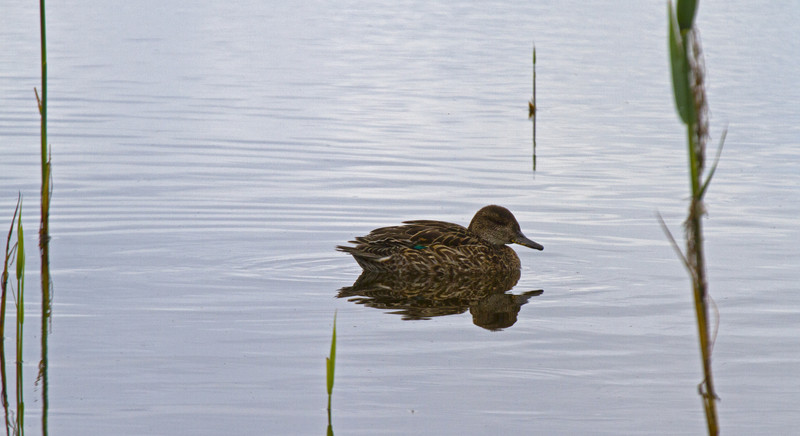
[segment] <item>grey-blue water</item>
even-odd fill
[[[325,369],[334,312],[338,312],[338,349],[332,420],[334,432],[344,435],[405,434],[701,434],[706,430],[697,389],[701,371],[689,280],[654,217],[658,210],[678,237],[688,198],[685,140],[671,97],[664,2],[298,2],[95,1],[48,3],[49,90],[53,177],[51,264],[55,292],[49,354],[49,431],[57,435],[321,434],[327,429]],[[792,434],[800,423],[800,170],[799,6],[794,2],[702,1],[698,18],[705,50],[711,121],[710,156],[725,125],[729,130],[722,159],[707,197],[706,237],[710,291],[719,310],[719,331],[712,356],[724,434]],[[393,312],[336,298],[339,289],[353,284],[361,268],[333,247],[375,228],[411,219],[436,219],[466,224],[480,207],[494,202],[513,210],[527,236],[545,246],[543,253],[518,247],[523,275],[511,294],[543,289],[520,308],[515,324],[498,332],[475,326],[470,312],[413,321]],[[38,117],[33,89],[40,86],[37,5],[3,0],[0,10],[0,228],[5,235],[19,190],[23,195],[29,257],[25,361],[26,432],[40,433],[41,385],[35,381],[38,358]],[[537,172],[531,172],[531,125],[527,118],[533,41],[537,48]]]

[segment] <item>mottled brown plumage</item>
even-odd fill
[[[516,252],[505,244],[515,243],[540,250],[544,247],[524,236],[516,219],[506,208],[490,204],[478,211],[467,228],[457,224],[428,220],[406,221],[405,225],[379,228],[350,242],[356,246],[337,246],[337,250],[351,254],[365,271],[410,274],[446,274],[471,272],[512,271],[520,269],[520,262]]]

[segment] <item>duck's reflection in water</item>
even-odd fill
[[[516,284],[520,277],[520,271],[513,271],[496,274],[489,274],[446,276],[432,276],[420,275],[404,276],[387,273],[363,272],[352,286],[340,289],[337,297],[370,307],[392,310],[390,313],[402,315],[404,320],[419,320],[446,315],[459,314],[469,310],[472,315],[474,324],[490,330],[499,330],[512,326],[516,321],[521,306],[527,303],[530,298],[542,294],[542,290],[529,291],[518,295],[505,293]]]

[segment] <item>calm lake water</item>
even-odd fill
[[[89,2],[48,4],[49,93],[54,192],[51,219],[54,308],[50,339],[49,430],[57,435],[322,434],[326,431],[325,365],[334,313],[338,312],[338,347],[332,430],[341,435],[408,434],[701,434],[706,430],[697,389],[701,372],[689,279],[655,220],[657,210],[679,235],[688,197],[683,129],[673,108],[667,60],[665,2],[396,2],[382,5],[356,2]],[[726,124],[729,130],[722,160],[708,194],[707,249],[710,290],[720,311],[719,333],[713,355],[721,425],[725,434],[792,434],[800,424],[800,170],[799,4],[795,2],[708,1],[701,4],[698,20],[706,53],[713,148]],[[514,212],[527,236],[545,246],[543,253],[516,246],[524,268],[512,294],[543,290],[520,307],[515,324],[498,332],[476,326],[469,310],[421,321],[335,296],[358,278],[360,267],[333,247],[374,228],[412,219],[436,219],[466,224],[481,205],[502,204]],[[0,231],[9,223],[18,191],[23,192],[29,263],[25,379],[27,434],[41,433],[41,386],[35,381],[38,355],[38,116],[32,88],[40,86],[37,7],[5,0],[0,7]],[[533,40],[537,47],[537,172],[531,172],[531,125],[527,118]]]

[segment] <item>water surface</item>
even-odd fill
[[[605,2],[469,3],[449,5],[410,1],[378,6],[356,2],[286,4],[199,2],[187,7],[160,2],[97,2],[49,5],[50,137],[53,146],[52,265],[55,294],[50,351],[50,430],[55,434],[320,434],[327,427],[324,366],[334,311],[338,311],[338,351],[332,427],[339,434],[696,434],[705,431],[697,389],[701,374],[689,281],[653,216],[658,209],[678,235],[688,196],[683,130],[672,107],[663,3],[611,5]],[[713,144],[726,124],[730,128],[723,158],[708,196],[707,242],[711,292],[721,313],[714,362],[721,425],[726,434],[789,434],[799,421],[800,295],[798,291],[800,117],[798,113],[797,4],[784,1],[753,8],[744,2],[703,2],[698,19],[706,52]],[[436,219],[466,224],[480,207],[492,202],[511,208],[528,236],[545,246],[543,253],[519,247],[523,273],[512,294],[543,290],[520,308],[515,324],[498,332],[479,328],[468,312],[417,321],[335,297],[358,278],[360,267],[333,247],[373,228],[411,219]],[[38,121],[32,87],[39,86],[37,9],[9,3],[0,18],[4,55],[0,56],[0,211],[10,218],[18,190],[25,196],[25,225],[34,239],[38,185]],[[531,172],[531,129],[526,104],[531,92],[531,44],[537,44],[537,172]],[[27,347],[28,431],[39,431],[34,345]],[[34,266],[27,282],[37,283]],[[32,345],[38,329],[28,329]]]

